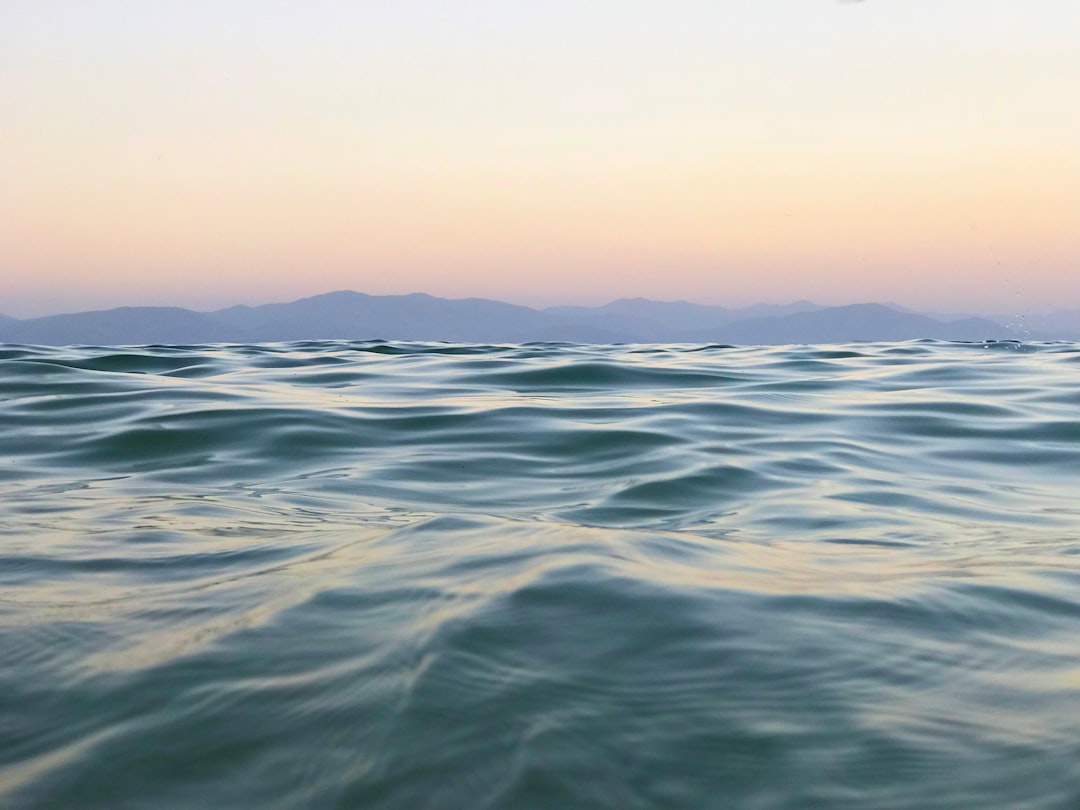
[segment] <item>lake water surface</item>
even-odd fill
[[[311,341],[303,344],[65,348],[0,346],[0,805],[11,808],[620,808],[1075,808],[1080,805],[1080,344],[858,344],[817,347],[481,345]]]

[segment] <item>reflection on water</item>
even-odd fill
[[[865,344],[827,347],[517,346],[312,342],[253,346],[110,348],[0,347],[0,802],[9,807],[455,807],[1074,808],[1080,801],[1080,347],[1071,344]]]

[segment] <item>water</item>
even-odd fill
[[[317,342],[273,345],[116,348],[0,347],[0,805],[13,808],[819,808],[1076,808],[1080,800],[1080,345],[885,343],[771,348],[536,345],[516,346]]]

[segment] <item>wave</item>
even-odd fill
[[[1077,344],[966,344],[929,341],[808,347],[487,345],[311,341],[291,344],[56,348],[0,345],[0,794],[6,806],[431,807],[996,807],[1069,808],[1080,802],[1080,507],[1077,503],[1080,385]]]

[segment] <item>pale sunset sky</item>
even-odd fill
[[[170,304],[197,308],[285,300],[333,290],[488,297],[528,304],[595,303],[629,295],[733,305],[807,298],[830,305],[875,300],[926,309],[984,312],[1080,307],[1080,2],[1072,0],[754,0],[342,1],[0,0],[0,312],[21,317],[129,304]]]

